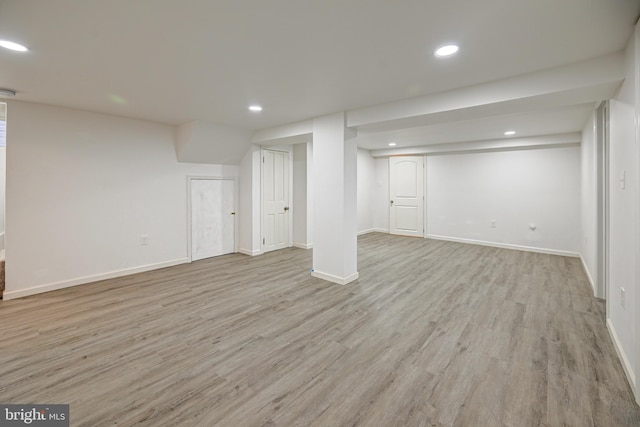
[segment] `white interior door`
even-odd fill
[[[235,188],[233,179],[190,179],[191,236],[191,257],[193,261],[201,259],[235,252]]]
[[[288,164],[289,153],[271,150],[263,150],[262,185],[263,213],[262,229],[263,233],[262,250],[266,252],[288,247],[290,214],[289,203],[289,168]]]
[[[424,158],[420,156],[402,156],[400,157],[390,157],[389,171],[390,183],[390,234],[424,237]]]

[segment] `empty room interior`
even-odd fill
[[[331,1],[145,0],[128,1],[0,0],[0,340],[0,403],[25,414],[37,405],[67,405],[70,425],[251,426],[640,426],[640,114],[640,1],[634,0]],[[14,414],[0,410],[0,425]]]

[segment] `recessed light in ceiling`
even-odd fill
[[[392,142],[388,143],[388,146],[393,147],[397,145],[395,142]]]
[[[249,110],[254,112],[258,112],[262,111],[262,107],[258,105],[251,105],[250,107],[249,105]]]
[[[446,45],[439,48],[434,53],[436,57],[445,57],[450,56],[454,54],[459,51],[459,46],[458,46],[454,44],[449,44],[451,45]]]
[[[15,51],[24,52],[28,51],[28,48],[20,44],[11,41],[5,40],[0,40],[0,47]]]
[[[512,130],[508,130],[510,131],[505,131],[504,134],[506,136],[511,136],[516,134],[516,132]]]

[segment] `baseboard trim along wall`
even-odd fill
[[[241,248],[240,249],[239,247],[238,252],[246,255],[253,256],[261,255],[262,253],[263,252],[259,249],[252,250]]]
[[[303,243],[293,242],[293,246],[298,248],[305,249],[310,249],[314,246],[313,245],[312,243]]]
[[[359,278],[359,273],[357,272],[351,275],[344,278],[338,277],[330,274],[324,273],[317,271],[312,271],[311,276],[325,280],[342,285],[345,285]]]
[[[369,229],[363,230],[362,231],[358,231],[357,234],[358,236],[374,232],[377,230],[373,228]]]
[[[29,288],[12,291],[5,290],[3,297],[4,301],[28,296],[47,292],[109,279],[116,278],[133,274],[169,267],[190,262],[189,258],[181,258],[175,260],[129,268],[80,278],[52,283]]]
[[[580,259],[582,263],[583,268],[591,286],[593,291],[594,296],[596,296],[595,282],[594,281],[589,270],[583,257],[581,253],[580,255]]]
[[[607,317],[606,323],[609,334],[622,365],[628,380],[631,385],[632,389],[636,390],[636,377],[633,369],[620,342],[614,326],[610,319]]]
[[[508,249],[518,250],[546,254],[572,257],[579,258],[581,254],[575,252],[526,246],[520,245],[485,241],[445,236],[427,234],[425,237],[432,239],[472,244]]]

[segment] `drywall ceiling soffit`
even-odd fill
[[[190,0],[188,6],[174,0],[139,0],[126,2],[61,0],[39,1],[4,0],[0,2],[0,36],[27,44],[32,50],[27,56],[1,50],[0,85],[18,90],[18,99],[178,125],[195,119],[243,129],[263,129],[333,113],[466,87],[563,65],[621,51],[632,32],[640,7],[638,1],[566,0],[539,0],[535,1],[491,0],[472,2],[465,0],[402,2],[377,2],[375,7],[362,7],[362,2],[344,1],[337,9],[334,3],[320,0],[269,2],[238,0]],[[443,62],[433,57],[433,49],[450,40],[461,44],[460,54]],[[255,101],[265,108],[259,115],[248,111],[247,106]]]
[[[581,131],[593,110],[593,103],[587,103],[568,107],[550,108],[530,112],[481,117],[468,120],[450,121],[424,126],[381,131],[373,130],[360,130],[358,134],[358,146],[371,150],[388,149],[388,143],[393,142],[399,147],[410,147],[483,140],[502,139],[510,139],[503,134],[508,130],[515,130],[518,137],[528,137],[541,135],[571,133]]]
[[[290,145],[311,142],[313,138],[313,119],[281,126],[261,130],[254,132],[251,138],[251,143],[267,146]]]
[[[476,152],[502,151],[507,150],[520,150],[575,146],[579,145],[581,141],[581,133],[575,132],[564,134],[539,136],[526,138],[516,138],[479,141],[467,141],[463,142],[411,147],[391,148],[369,151],[373,157],[386,157],[400,155],[431,155],[458,154]]]
[[[382,149],[390,142],[395,142],[398,147],[417,146],[442,143],[485,140],[500,137],[505,130],[515,128],[519,136],[541,135],[581,131],[587,119],[593,103],[612,97],[624,78],[624,60],[620,53],[579,63],[490,83],[456,90],[347,112],[348,124],[358,131],[358,147],[370,149]],[[311,132],[310,121],[255,132],[254,141],[296,134]]]
[[[390,130],[448,121],[464,120],[483,116],[505,114],[517,111],[525,111],[558,106],[579,104],[607,99],[613,95],[625,77],[624,58],[621,52],[583,62],[493,82],[415,98],[349,111],[347,115],[348,126],[364,129]]]
[[[176,132],[175,145],[178,162],[232,165],[239,165],[242,159],[251,146],[250,136],[251,132],[246,130],[233,128],[217,124],[198,121],[193,121],[179,126]]]

